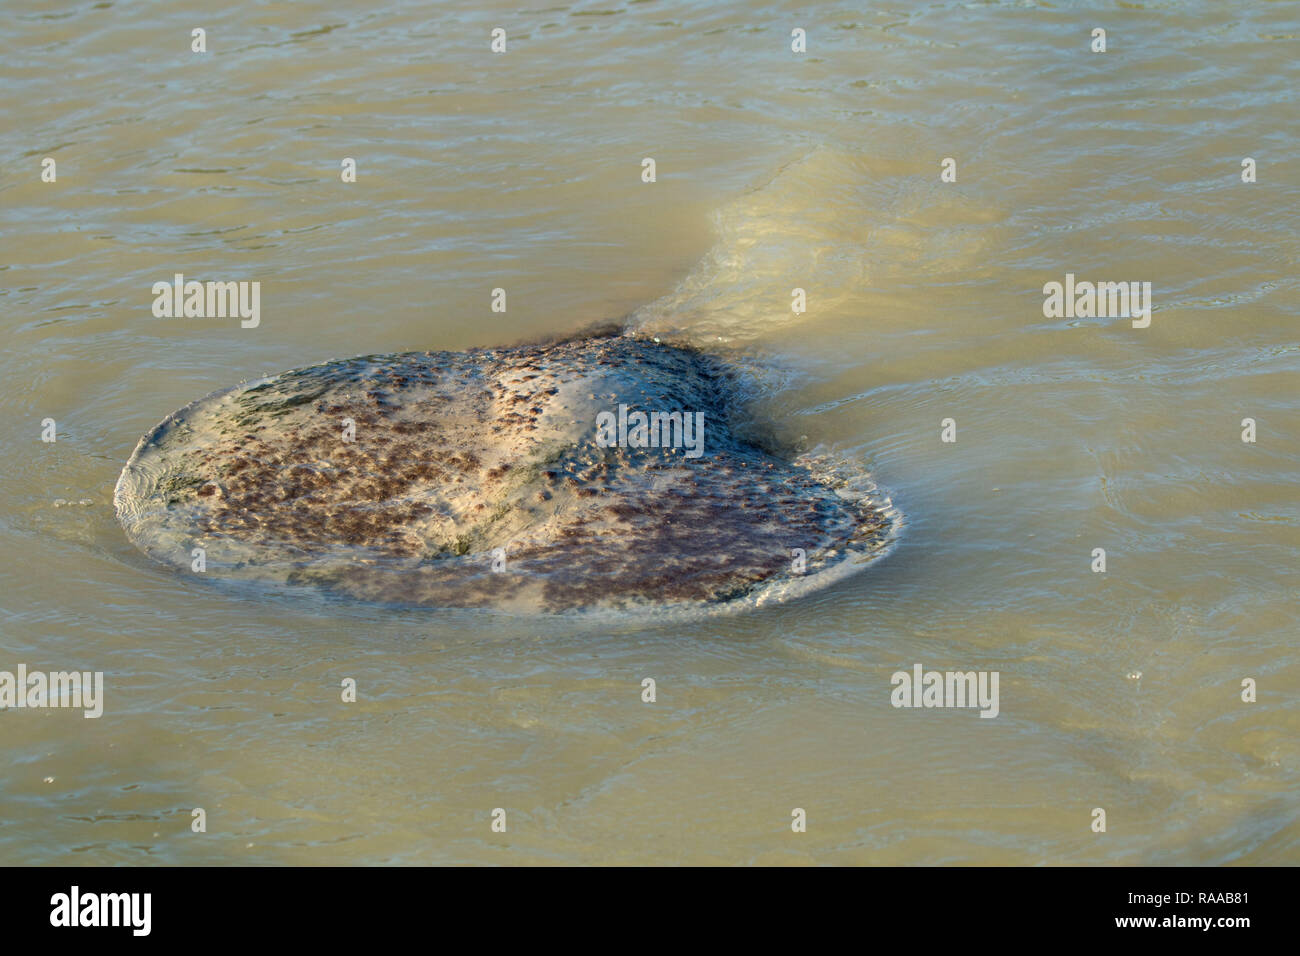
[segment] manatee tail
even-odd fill
[[[943,271],[955,251],[960,259],[974,250],[953,250],[914,222],[936,206],[955,203],[935,183],[919,182],[911,168],[821,145],[778,169],[772,176],[713,214],[716,244],[671,292],[637,309],[628,317],[627,334],[657,338],[723,355],[737,374],[732,383],[739,399],[734,427],[748,439],[790,458],[849,500],[874,501],[892,529],[882,553],[903,524],[887,493],[878,488],[858,455],[822,443],[810,448],[804,435],[779,435],[760,408],[807,375],[795,357],[765,348],[765,339],[776,337],[793,325],[814,324],[830,316],[865,316],[863,295],[875,278],[910,274],[912,270]],[[807,315],[794,311],[794,289],[803,288],[811,304]]]
[[[791,307],[794,287],[817,290],[819,310],[830,304],[822,297],[828,293],[843,297],[867,281],[867,265],[860,248],[865,237],[852,235],[855,224],[843,221],[849,210],[826,190],[862,181],[850,155],[820,146],[779,169],[770,179],[713,213],[717,243],[672,292],[636,310],[629,319],[633,333],[666,336],[707,348],[753,342],[768,332],[800,319]]]
[[[882,283],[911,282],[917,274],[931,276],[967,268],[987,254],[988,228],[998,213],[940,183],[939,176],[917,177],[914,162],[887,159],[820,145],[777,170],[774,175],[713,214],[717,243],[672,292],[632,312],[629,329],[633,334],[658,335],[712,350],[755,343],[792,325],[818,322],[835,317],[868,320],[866,293]],[[804,288],[808,302],[806,315],[793,310],[793,289]],[[929,224],[936,222],[974,227],[937,229]]]

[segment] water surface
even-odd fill
[[[1300,863],[1300,667],[1296,663],[1297,431],[1297,3],[784,4],[763,3],[597,2],[522,9],[513,4],[243,4],[199,14],[162,3],[22,4],[0,32],[5,178],[0,184],[0,306],[6,333],[0,396],[0,668],[103,670],[106,713],[0,711],[0,861],[7,863]],[[128,543],[112,512],[112,485],[141,433],[195,397],[248,378],[357,353],[504,345],[612,318],[685,335],[752,369],[751,415],[774,439],[832,452],[867,468],[908,518],[896,552],[867,572],[795,603],[684,627],[647,617],[612,625],[233,595],[152,563]],[[890,707],[890,674],[913,666],[1001,672],[1001,715]],[[152,317],[150,286],[175,275],[262,282],[262,323]],[[1044,319],[1042,286],[1065,276],[1153,283],[1154,320]],[[1094,26],[1108,29],[1108,53],[1088,51]],[[492,28],[507,30],[507,54],[487,51]],[[190,53],[190,29],[202,26],[210,53]],[[807,30],[808,53],[790,53],[791,28]],[[1090,832],[1091,808],[1107,809],[1108,833]],[[1242,157],[1258,161],[1258,183],[1240,182]],[[357,159],[358,182],[340,182],[341,158]],[[792,808],[808,811],[808,833],[790,832]],[[942,158],[957,159],[957,183],[939,181]],[[192,808],[207,810],[208,833],[190,832]],[[1258,703],[1240,702],[1245,677],[1259,681]],[[806,289],[808,312],[791,314],[792,288]],[[1239,440],[1244,417],[1258,421],[1258,443]],[[57,183],[39,181],[44,156],[57,160]],[[508,833],[488,828],[495,807],[508,810]],[[39,441],[45,417],[57,420],[58,443]],[[957,443],[940,442],[942,419],[956,420]],[[358,702],[340,702],[343,679],[356,679]],[[643,158],[657,160],[657,183],[641,182]],[[508,290],[508,312],[489,309],[496,287]],[[1096,547],[1107,549],[1107,573],[1089,570]],[[640,700],[645,677],[657,680],[657,703]]]

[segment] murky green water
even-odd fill
[[[1,27],[0,307],[7,335],[0,365],[0,669],[104,671],[104,717],[63,710],[0,710],[0,863],[735,863],[1300,863],[1300,667],[1296,660],[1297,436],[1298,3],[737,4],[618,2],[524,10],[501,4],[244,4],[199,15],[164,3],[22,4]],[[859,576],[795,603],[685,627],[652,618],[609,625],[233,595],[151,563],[128,544],[112,512],[112,485],[140,434],[188,400],[249,377],[356,353],[505,344],[623,316],[647,330],[675,330],[754,369],[753,417],[775,436],[830,450],[870,470],[908,519],[896,553]],[[174,276],[262,282],[261,322],[153,317],[151,286]],[[1000,714],[891,707],[892,673],[924,668],[1000,672]],[[1119,318],[1044,318],[1042,287],[1065,278],[1152,283],[1150,328]],[[208,54],[190,53],[192,28],[206,28]],[[1092,28],[1107,29],[1107,53],[1089,52]],[[507,53],[488,51],[492,28],[507,30]],[[357,183],[339,181],[342,158],[357,160]],[[807,30],[807,53],[790,52],[792,28]],[[1258,182],[1241,182],[1242,158],[1256,159]],[[807,833],[790,832],[794,807],[807,810]],[[41,182],[42,158],[57,160],[57,182]],[[956,159],[957,182],[940,182],[943,158]],[[490,311],[496,287],[508,290],[508,312]],[[41,442],[42,419],[57,421],[57,443]],[[507,810],[507,832],[491,832],[493,808]],[[343,679],[357,681],[357,703],[340,701]],[[1258,701],[1242,702],[1242,679],[1258,681]],[[191,810],[202,807],[208,832],[191,833]],[[1093,548],[1106,549],[1106,573],[1091,572]],[[643,158],[656,159],[657,182],[642,183]]]

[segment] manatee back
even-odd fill
[[[202,548],[209,578],[317,588],[355,599],[405,605],[508,608],[528,612],[676,606],[715,609],[796,594],[835,579],[884,553],[891,528],[888,514],[870,496],[744,442],[731,432],[733,386],[724,365],[699,352],[626,336],[609,336],[544,346],[367,356],[294,370],[210,395],[174,413],[143,437],[120,477],[114,501],[129,538],[152,558],[189,571],[194,548]],[[703,442],[697,447],[639,447],[598,442],[598,416],[618,419],[620,404],[628,412],[703,415]]]

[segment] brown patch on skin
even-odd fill
[[[118,483],[117,510],[133,541],[158,559],[188,567],[190,545],[203,542],[212,575],[309,585],[363,600],[416,605],[507,606],[555,612],[655,602],[721,603],[790,576],[791,548],[805,549],[810,572],[879,547],[887,522],[868,502],[846,500],[808,471],[780,460],[731,434],[732,374],[715,359],[698,352],[620,335],[517,348],[372,356],[294,371],[206,398],[176,413],[142,440]],[[622,404],[646,411],[704,412],[704,456],[688,460],[680,449],[600,448],[595,441],[595,414]],[[491,573],[488,555],[497,546],[507,550],[507,573]],[[342,441],[341,419],[356,422],[355,442]]]

